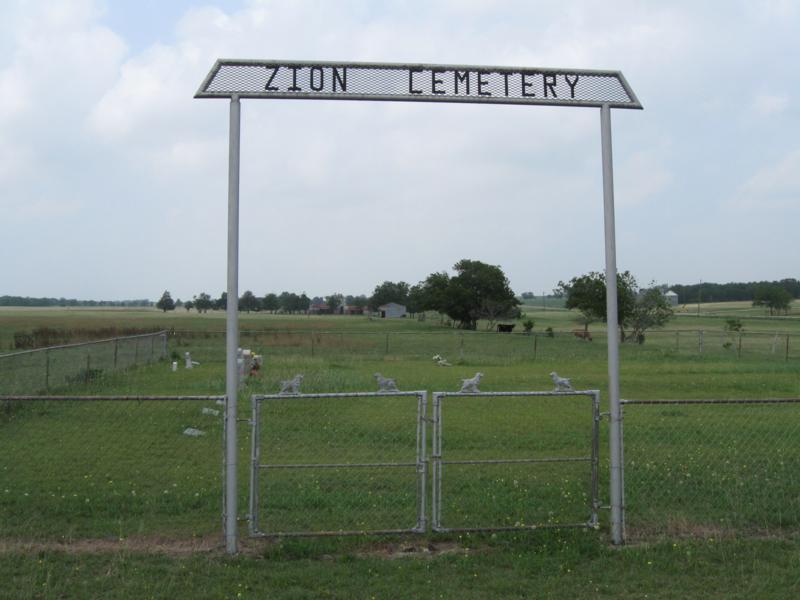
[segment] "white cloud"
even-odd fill
[[[184,298],[204,288],[223,288],[228,107],[225,101],[195,100],[191,97],[217,57],[465,63],[621,69],[644,102],[645,111],[613,115],[617,195],[620,249],[648,259],[647,271],[655,276],[674,259],[639,250],[646,243],[629,232],[645,230],[631,219],[669,224],[659,231],[665,249],[679,232],[680,213],[690,206],[706,243],[727,247],[707,225],[719,221],[719,203],[698,201],[721,196],[721,183],[763,161],[765,144],[785,158],[752,174],[734,196],[741,209],[796,203],[800,167],[790,106],[798,91],[793,80],[779,76],[795,67],[785,59],[796,49],[796,11],[786,1],[767,4],[762,18],[737,5],[726,11],[693,2],[649,3],[627,0],[614,3],[479,0],[415,3],[253,1],[234,11],[199,4],[165,29],[171,33],[131,54],[124,31],[103,27],[103,4],[87,0],[14,3],[0,29],[0,131],[0,201],[6,217],[37,224],[37,234],[56,241],[68,236],[91,241],[94,231],[113,224],[114,234],[103,238],[107,260],[131,272],[124,295],[160,294],[172,277],[184,287],[171,292]],[[557,279],[602,266],[602,200],[598,111],[594,110],[371,103],[274,102],[244,101],[242,143],[242,286],[260,292],[305,288],[310,293],[367,291],[383,278],[414,280],[467,256],[504,265],[517,288],[549,288]],[[103,277],[93,278],[94,290],[68,264],[95,264],[78,254],[64,258],[62,286],[74,280],[74,290],[58,288],[45,293],[104,297]],[[161,256],[182,252],[192,247],[198,264],[177,274]],[[18,290],[36,283],[28,268],[8,275]],[[741,73],[761,73],[760,87],[745,87]],[[31,233],[20,227],[7,242],[17,246]],[[90,252],[88,243],[70,246],[72,253]],[[554,225],[569,222],[569,241]],[[741,119],[723,118],[745,106]],[[263,258],[283,254],[282,266]],[[764,115],[773,129],[763,134]]]
[[[790,106],[790,98],[784,94],[759,94],[754,98],[753,107],[758,114],[765,116],[769,116],[782,113]]]
[[[657,153],[649,149],[633,152],[623,163],[615,167],[620,175],[616,184],[617,189],[615,196],[616,205],[622,208],[633,206],[642,205],[654,200],[666,189],[673,180],[673,175],[666,165],[662,152]]]
[[[797,209],[800,205],[800,148],[789,153],[776,163],[764,166],[754,173],[739,189],[734,200],[735,204],[738,208],[748,210],[771,211],[789,208]]]

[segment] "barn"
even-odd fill
[[[405,317],[407,313],[406,306],[392,302],[377,307],[381,318],[400,318]]]

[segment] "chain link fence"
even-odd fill
[[[184,538],[220,533],[222,506],[222,450],[224,399],[218,396],[156,397],[0,396],[0,538],[74,540],[80,538],[124,538],[142,536],[157,539],[174,535]]]
[[[579,391],[575,392],[522,392],[434,393],[433,479],[432,524],[433,531],[488,531],[577,526],[597,527],[600,504],[599,487],[599,391]]]
[[[799,530],[800,521],[800,399],[776,399],[772,400],[719,400],[623,401],[624,417],[624,482],[627,537],[633,539],[657,535],[680,536],[698,536],[719,535],[730,532],[764,534]]]
[[[240,344],[268,357],[303,357],[324,360],[347,358],[377,360],[389,357],[417,360],[432,360],[434,356],[440,356],[451,364],[477,363],[493,365],[542,360],[559,360],[606,359],[606,332],[590,332],[590,339],[584,337],[583,330],[523,333],[503,333],[455,330],[398,332],[318,331],[309,329],[241,331]],[[779,362],[800,361],[800,340],[798,336],[777,332],[727,332],[720,330],[647,331],[642,344],[632,338],[621,345],[622,356],[652,356],[656,358],[688,356],[706,357],[714,359],[764,359]],[[201,362],[224,362],[224,333],[180,331],[175,334],[173,345],[179,352],[188,351]]]
[[[27,395],[56,393],[73,385],[90,383],[99,379],[104,373],[118,371],[160,360],[167,356],[167,331],[81,343],[55,346],[0,355],[0,395]]]
[[[249,510],[250,535],[319,535],[334,534],[424,532],[426,528],[426,392],[378,392],[252,396],[251,462]]]

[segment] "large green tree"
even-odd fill
[[[337,313],[339,308],[343,305],[344,301],[344,296],[340,293],[335,293],[325,297],[325,301],[332,313]]]
[[[793,299],[792,295],[781,285],[773,284],[762,284],[756,288],[753,300],[753,306],[764,306],[768,308],[771,315],[788,312]]]
[[[408,283],[402,281],[398,282],[385,281],[381,284],[376,286],[373,293],[369,301],[369,305],[372,310],[376,310],[381,306],[388,303],[393,302],[398,304],[407,305],[410,287]]]
[[[213,309],[213,302],[209,294],[203,292],[194,298],[194,303],[195,307],[198,313],[207,313],[209,309]]]
[[[243,293],[243,295],[239,299],[238,306],[238,310],[242,311],[243,310],[248,313],[252,311],[256,311],[260,309],[260,303],[258,298],[254,295],[252,291],[248,290]]]
[[[640,290],[636,278],[628,271],[617,274],[617,317],[622,341],[626,340],[626,329],[631,329],[629,338],[634,341],[644,342],[644,332],[649,328],[663,326],[672,316],[672,311],[660,290],[654,287],[647,290]],[[587,331],[590,323],[597,321],[607,322],[607,296],[605,274],[598,272],[592,272],[573,278],[567,283],[561,281],[555,291],[557,295],[565,297],[565,308],[576,309],[581,313],[580,321]]]
[[[466,329],[475,329],[479,319],[487,319],[489,329],[499,317],[517,317],[519,302],[510,287],[510,283],[500,267],[491,265],[475,260],[464,259],[453,265],[456,275],[452,277],[443,272],[433,273],[413,288],[410,297],[416,310],[435,310],[446,315],[460,327]]]
[[[450,282],[450,276],[445,272],[437,272],[431,274],[423,281],[412,287],[409,293],[409,301],[411,312],[421,312],[429,310],[437,311],[442,315],[446,314],[444,308],[445,306],[446,292]]]
[[[663,327],[673,316],[673,311],[662,290],[656,287],[645,290],[640,290],[633,307],[625,323],[630,329],[629,339],[644,344],[645,331],[652,328]]]
[[[263,310],[273,313],[280,308],[280,304],[277,295],[273,293],[267,293],[261,301],[261,305]]]
[[[175,310],[175,303],[171,297],[170,292],[165,290],[158,302],[156,303],[156,307],[160,309],[165,312]]]

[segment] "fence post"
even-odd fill
[[[168,342],[167,338],[167,334],[165,331],[162,335],[162,354],[161,358],[166,358],[167,356],[167,346]]]
[[[148,362],[152,362],[154,358],[155,352],[155,336],[151,336],[151,349],[150,347],[151,352],[150,357]]]
[[[45,387],[46,391],[49,391],[49,383],[50,369],[49,352],[48,348],[45,352]]]
[[[134,355],[134,359],[133,364],[136,365],[138,364],[138,348],[139,342],[138,338],[134,338],[134,346],[135,350]]]
[[[785,354],[785,361],[788,362],[789,358],[790,337],[789,333],[786,335]]]
[[[676,331],[676,351],[679,351],[680,345],[680,332],[678,331]]]
[[[737,357],[737,358],[741,358],[742,342],[742,335],[740,332],[738,335]]]
[[[114,338],[114,352],[113,367],[115,371],[117,369],[118,357],[118,342],[119,342],[118,338]]]
[[[535,361],[537,357],[538,336],[538,334],[534,333],[534,343],[533,356],[533,360]]]
[[[703,330],[699,330],[698,333],[698,339],[699,353],[702,354],[703,352],[703,341],[704,334]]]
[[[464,333],[462,330],[460,333],[460,360],[463,361],[464,359]]]

